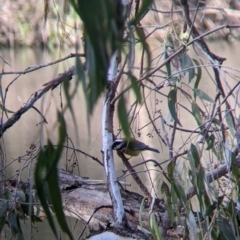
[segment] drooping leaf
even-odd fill
[[[145,38],[145,34],[143,29],[141,28],[137,28],[136,31],[137,35],[139,38],[139,40],[142,45],[143,49],[146,53],[147,64],[146,68],[147,70],[146,69],[147,73],[151,67],[151,53],[149,45]]]
[[[192,59],[194,63],[197,67],[197,76],[196,80],[194,84],[194,89],[197,89],[201,79],[202,75],[202,70],[198,61],[194,59]]]
[[[192,113],[199,127],[201,128],[202,124],[203,124],[203,120],[199,109],[197,104],[194,102],[192,102]]]
[[[199,89],[195,88],[194,90],[193,88],[194,94],[194,96],[198,96],[200,99],[205,100],[209,102],[213,103],[214,101],[210,96],[203,91]]]
[[[193,144],[191,144],[190,149],[191,154],[194,161],[195,166],[193,167],[198,168],[200,164],[200,158],[197,147]]]
[[[117,108],[119,121],[123,130],[124,133],[126,137],[130,137],[130,134],[129,125],[127,111],[126,106],[126,102],[124,96],[121,96],[119,100]]]
[[[187,73],[188,73],[189,80],[189,84],[194,77],[195,75],[195,70],[194,65],[191,59],[187,54],[188,53],[182,53],[180,58],[181,65],[181,69],[184,70],[184,76],[186,72]]]
[[[197,236],[197,226],[195,218],[192,212],[193,211],[188,211],[188,213],[186,217],[186,220],[189,232],[190,232],[190,237],[191,235],[190,239],[194,239],[193,236]]]
[[[168,104],[169,110],[173,119],[174,119],[174,121],[181,126],[182,126],[177,116],[176,106],[177,100],[177,91],[178,90],[174,89],[170,91],[168,95]]]
[[[140,8],[135,17],[131,20],[131,24],[133,25],[137,25],[140,20],[144,17],[149,10],[149,8],[152,2],[152,0],[144,0],[140,2],[142,3]]]
[[[128,34],[129,38],[128,49],[128,67],[131,71],[133,69],[135,61],[135,50],[136,42],[134,33],[133,29],[134,30],[133,26],[132,26],[128,24]]]
[[[215,151],[214,147],[215,141],[215,135],[213,134],[211,134],[206,140],[207,145],[206,150],[213,150],[214,153]]]
[[[145,200],[147,199],[143,198],[141,204],[140,205],[139,214],[139,218],[138,218],[141,229],[143,229],[142,219],[143,209],[144,211]]]
[[[8,207],[8,203],[7,200],[1,199],[0,200],[0,217],[2,217],[6,212]]]
[[[130,74],[131,85],[134,92],[136,96],[137,102],[140,103],[141,103],[142,99],[141,93],[141,89],[139,83],[137,83],[137,80],[135,76],[131,75]]]
[[[104,0],[106,1],[82,0],[81,1],[75,0],[70,0],[70,2],[76,12],[82,20],[84,25],[84,32],[83,37],[85,46],[86,62],[86,67],[89,80],[88,91],[84,92],[88,106],[89,113],[92,113],[94,105],[108,84],[107,77],[110,60],[113,54],[121,48],[123,40],[122,36],[125,18],[124,9],[120,1]]]
[[[161,192],[164,198],[166,205],[168,215],[172,224],[174,224],[175,220],[175,213],[173,208],[172,205],[171,193],[169,187],[165,182],[164,180],[161,186]]]
[[[235,235],[231,226],[229,222],[226,218],[222,217],[220,221],[218,222],[219,226],[219,229],[223,234],[226,240],[231,240],[236,239]]]
[[[1,233],[3,228],[5,224],[6,219],[5,216],[1,216],[0,219],[0,235]]]
[[[235,130],[235,125],[233,121],[232,117],[230,113],[230,110],[228,110],[225,115],[226,123],[227,121],[227,126],[228,126],[230,131],[233,137],[234,136],[235,136],[236,131]]]
[[[16,235],[21,235],[22,232],[21,227],[19,221],[19,219],[18,212],[15,210],[8,212],[8,218],[7,218],[9,226],[10,226],[11,232],[14,237],[18,236]]]
[[[169,60],[165,65],[166,67],[167,73],[167,77],[170,77],[172,73],[171,72],[171,64]],[[166,60],[169,56],[167,51],[167,47],[165,42],[164,45],[164,60]]]
[[[35,185],[38,197],[40,201],[44,211],[47,217],[48,222],[56,238],[57,238],[57,232],[55,224],[49,207],[47,198],[48,194],[47,192],[45,178],[47,171],[47,166],[46,161],[50,160],[46,157],[46,153],[47,149],[45,150],[42,149],[39,154],[36,165],[35,174],[34,173],[35,181]]]
[[[49,140],[46,149],[41,149],[36,166],[35,175],[35,183],[38,196],[42,206],[47,216],[48,221],[51,228],[55,236],[57,237],[57,233],[55,225],[50,210],[49,203],[53,204],[52,205],[52,209],[54,210],[56,218],[62,230],[67,234],[70,239],[73,239],[71,232],[68,227],[66,221],[63,211],[62,204],[61,194],[58,183],[58,170],[57,166],[60,159],[63,147],[64,142],[66,137],[66,127],[65,122],[62,115],[58,112],[59,134],[58,146],[55,149]]]

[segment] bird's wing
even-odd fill
[[[144,150],[148,147],[146,144],[145,144],[136,140],[136,142],[134,143],[128,143],[131,145],[129,146],[133,151]]]

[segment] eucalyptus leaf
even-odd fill
[[[136,97],[138,103],[140,104],[142,101],[141,89],[139,83],[137,83],[137,80],[135,76],[131,75],[130,74],[131,85]]]
[[[139,10],[136,14],[134,18],[131,20],[131,24],[133,25],[137,25],[140,20],[144,17],[149,10],[149,8],[151,5],[153,0],[142,0],[141,2],[141,6]]]
[[[180,58],[181,68],[184,72],[184,76],[186,72],[187,74],[188,72],[189,78],[189,84],[194,77],[195,75],[195,70],[194,65],[191,59],[187,54],[188,53],[181,53]]]
[[[89,113],[91,114],[96,103],[101,94],[106,88],[108,84],[107,77],[110,60],[113,54],[117,51],[121,49],[124,40],[122,37],[124,27],[125,17],[124,12],[123,14],[124,9],[121,3],[122,2],[109,0],[102,1],[84,0],[79,1],[77,0],[70,0],[70,2],[76,12],[82,20],[84,27],[84,31],[83,38],[85,46],[86,62],[86,67],[89,80],[88,91],[84,91],[87,103]]]
[[[194,102],[192,102],[192,113],[198,125],[199,126],[201,127],[203,123],[203,120],[199,109],[197,104]]]
[[[226,118],[227,125],[232,135],[232,137],[234,137],[236,133],[235,126],[235,125],[232,118],[230,111],[228,110],[225,115],[225,120]]]
[[[233,231],[232,227],[229,222],[226,218],[222,217],[222,219],[218,222],[219,226],[219,229],[223,234],[226,240],[231,240],[236,239],[235,237],[235,233]]]
[[[167,77],[170,77],[171,75],[171,64],[169,60],[165,65],[166,67],[167,73]],[[167,50],[166,42],[164,42],[164,60],[168,59],[169,57]]]
[[[18,212],[15,210],[8,212],[8,218],[7,216],[8,223],[10,227],[12,235],[15,237],[18,235],[16,234],[22,233],[21,226],[20,227]]]
[[[194,90],[193,88],[194,94],[194,95],[199,97],[200,99],[205,100],[209,102],[213,103],[214,101],[210,96],[203,91],[199,89],[195,88]]]
[[[1,217],[6,213],[8,206],[8,201],[3,199],[0,199],[0,217]]]
[[[126,102],[124,96],[121,96],[118,103],[117,107],[118,113],[119,122],[120,122],[122,128],[125,135],[125,137],[130,137],[130,134],[129,125],[127,111],[126,106]]]
[[[194,89],[197,89],[199,85],[202,75],[202,70],[198,61],[194,59],[192,59],[192,60],[197,67],[197,76],[196,80],[194,84]]]
[[[177,100],[177,90],[175,89],[173,90],[171,90],[168,95],[168,104],[169,110],[173,119],[175,120],[178,125],[182,126],[177,116],[176,106]]]

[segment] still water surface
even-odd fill
[[[59,87],[52,92],[47,93],[44,98],[38,101],[35,105],[44,115],[48,123],[44,125],[40,124],[41,118],[35,110],[30,110],[22,116],[18,122],[4,134],[4,145],[6,154],[6,158],[8,163],[20,156],[24,155],[31,144],[35,144],[44,139],[49,138],[55,143],[57,142],[56,113],[56,109],[60,109],[60,92]],[[67,110],[65,117],[68,133],[76,147],[101,159],[101,121],[102,99],[100,99],[90,119],[90,124],[88,121],[84,96],[80,86],[79,90],[73,101],[73,106],[78,126],[74,126],[71,114]],[[63,71],[74,65],[74,59],[70,59],[62,63],[42,69],[32,73],[20,76],[14,84],[9,88],[6,104],[7,109],[14,111],[18,110],[28,99],[35,91],[41,89],[42,85],[50,80]],[[1,50],[1,57],[8,62],[10,66],[4,65],[4,72],[22,70],[28,67],[54,61],[59,58],[68,55],[71,51],[66,51],[60,54],[57,52],[52,54],[38,50],[26,49],[19,50]],[[228,59],[223,65],[239,69],[239,61],[240,51],[236,42],[231,45],[222,42],[210,44],[210,48],[215,53]],[[96,179],[104,179],[104,172],[102,168],[90,159],[81,154],[77,154],[77,159],[79,168],[75,170],[75,174],[80,173],[81,176]],[[154,158],[161,162],[168,158],[167,151],[157,138],[148,138],[147,133],[153,129],[143,128],[141,140],[159,149],[161,153],[159,156],[150,152],[143,153],[146,158]],[[35,239],[53,239],[53,236],[46,222],[37,224],[37,228],[33,230]],[[201,89],[210,94],[215,91],[215,85],[206,77],[201,83]],[[8,176],[14,176],[22,163],[16,162],[9,167],[7,171]],[[2,80],[3,92],[6,87],[17,75],[4,75]],[[138,127],[143,126],[149,122],[147,115],[143,114],[138,119]],[[115,156],[115,161],[118,176],[122,174],[123,165]],[[182,118],[181,122],[183,126],[190,127],[191,122],[186,118]],[[165,118],[167,118],[167,106],[159,106],[162,110]],[[149,179],[144,172],[141,177],[144,182],[150,184]],[[133,182],[129,190],[140,192],[138,188]],[[21,179],[23,180],[29,175],[27,170],[22,173]],[[28,236],[28,227],[23,221],[25,235]],[[143,160],[139,157],[131,160],[133,164]],[[2,235],[2,239],[8,239],[8,235],[6,231],[6,235]],[[131,177],[126,177],[125,181],[132,182]],[[77,227],[75,231],[77,236],[81,227]],[[61,163],[65,168],[65,155]],[[72,79],[71,84],[74,87],[76,80]],[[71,220],[71,226],[74,226],[76,220]],[[145,170],[144,166],[138,168],[139,171]],[[153,173],[152,178],[157,177],[158,173]],[[177,138],[180,147],[182,142]],[[63,104],[67,103],[63,96]],[[114,128],[118,128],[117,122]],[[236,72],[234,73],[239,76],[240,74]],[[228,82],[230,85],[235,83]],[[90,131],[87,129],[90,126]]]

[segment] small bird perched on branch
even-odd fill
[[[159,153],[159,150],[154,148],[150,147],[142,142],[139,141],[134,138],[130,138],[120,138],[115,140],[112,145],[112,149],[115,150],[119,151],[125,154],[132,156],[137,156],[143,151],[147,150]]]

